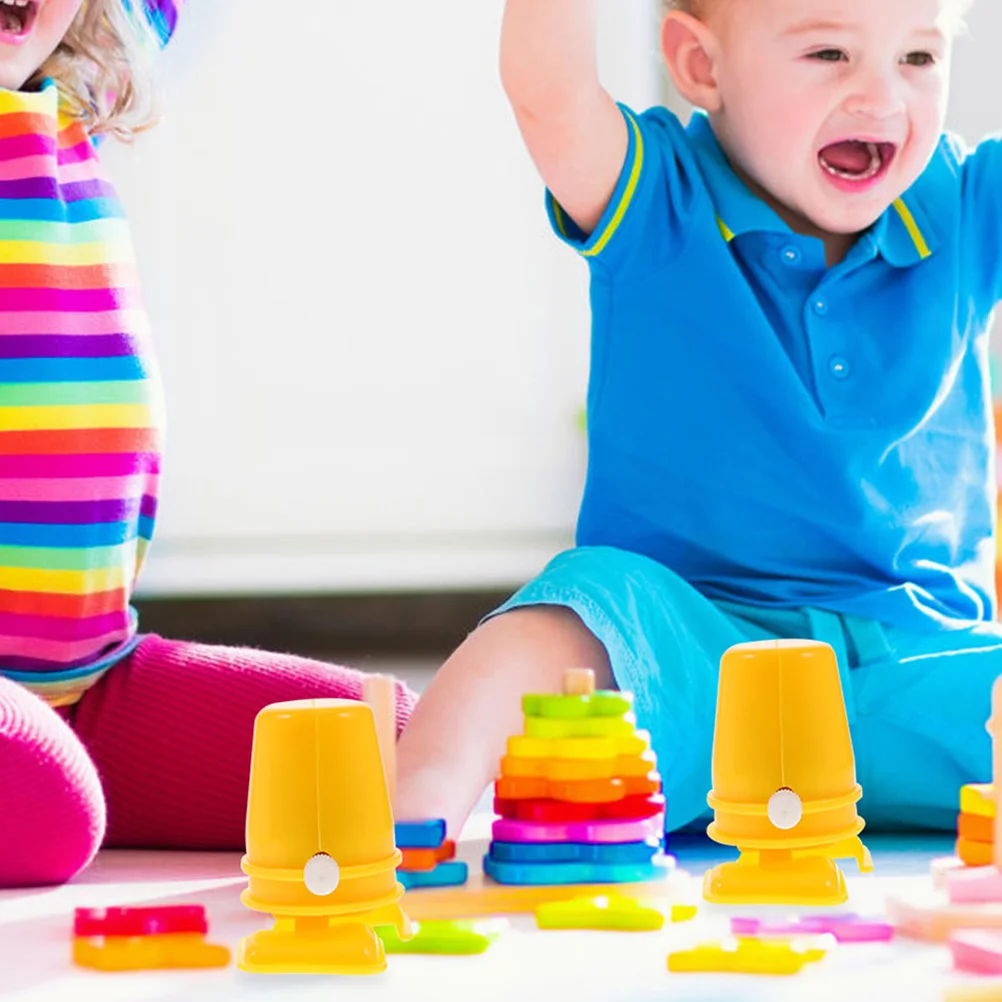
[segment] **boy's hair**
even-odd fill
[[[27,85],[35,86],[50,77],[59,89],[61,107],[69,116],[83,121],[90,135],[109,134],[126,141],[156,121],[156,111],[149,62],[150,54],[158,49],[155,31],[147,19],[143,0],[85,0],[66,34],[52,54],[34,74]]]

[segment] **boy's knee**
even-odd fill
[[[14,683],[0,677],[0,813],[4,818],[0,830],[0,887],[49,885],[66,882],[82,870],[93,858],[103,839],[105,824],[105,805],[98,774],[86,751],[63,720],[41,700]]]

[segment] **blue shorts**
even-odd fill
[[[579,548],[562,553],[493,615],[524,606],[557,605],[572,609],[606,648],[617,687],[634,693],[638,725],[651,733],[668,801],[668,828],[673,830],[707,816],[718,665],[726,648],[745,641],[780,638],[816,639],[830,644],[836,651],[863,797],[859,811],[871,829],[917,828],[955,829],[961,785],[992,780],[991,743],[986,730],[993,683],[1002,672],[1002,625],[995,623],[919,634],[871,621],[817,609],[773,610],[711,601],[669,569],[646,557],[613,548]]]

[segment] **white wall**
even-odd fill
[[[157,537],[142,585],[146,594],[518,584],[570,540],[584,469],[584,446],[576,423],[587,376],[586,269],[547,230],[540,183],[525,154],[498,81],[496,55],[502,0],[440,0],[433,4],[355,0],[297,5],[298,37],[285,37],[272,0],[192,0],[163,64],[169,117],[131,150],[108,149],[105,157],[131,215],[143,279],[161,355],[170,417],[167,472]],[[617,95],[640,106],[656,99],[655,19],[650,0],[603,0],[603,75]]]

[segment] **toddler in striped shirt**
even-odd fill
[[[154,528],[162,455],[163,405],[124,212],[97,156],[99,137],[127,138],[150,118],[143,67],[146,50],[167,42],[176,24],[175,0],[0,0],[0,818],[0,888],[67,881],[89,863],[99,846],[208,849],[241,848],[253,718],[269,702],[308,697],[361,697],[361,674],[293,656],[176,642],[140,633],[130,598]],[[398,724],[405,720],[414,698],[400,687]]]

